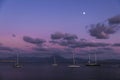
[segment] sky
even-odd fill
[[[112,43],[112,44],[116,43],[120,43],[120,37],[118,37],[120,33],[120,31],[118,30],[113,33],[109,33],[104,31],[101,31],[100,37],[102,35],[104,35],[104,38],[97,38],[95,37],[99,35],[94,36],[92,35],[86,27],[86,26],[90,26],[92,24],[102,23],[106,23],[107,20],[108,22],[108,19],[120,14],[120,0],[0,0],[0,43],[6,47],[17,48],[31,51],[31,47],[36,47],[36,44],[32,43],[31,45],[31,41],[27,41],[23,39],[23,37],[28,36],[29,39],[31,40],[31,38],[35,39],[38,38],[43,39],[48,42],[46,43],[49,44],[51,43],[47,43],[51,40],[51,34],[53,34],[57,32],[64,33],[74,34],[78,36],[79,40],[84,38],[85,39],[91,41],[99,42],[104,43],[102,42],[108,43]],[[118,47],[114,49],[118,51]],[[107,22],[107,25],[111,25],[109,24]],[[62,48],[57,47],[59,46],[56,47],[60,49]],[[108,37],[109,34],[109,39]],[[107,38],[106,36],[107,34]]]

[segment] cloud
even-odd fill
[[[0,51],[13,51],[13,49],[9,47],[1,45],[0,46]]]
[[[77,41],[75,40],[78,39],[77,35],[73,34],[65,33],[63,33],[58,32],[51,35],[51,37],[52,41],[48,41],[51,43],[56,44],[63,46],[67,46],[71,44],[73,44]]]
[[[73,44],[76,44],[78,42],[75,40],[62,40],[58,42],[59,45],[68,47]]]
[[[49,49],[48,48],[40,47],[34,47],[33,50],[40,51],[49,51]]]
[[[55,32],[57,33],[51,34],[51,39],[55,40],[60,39],[62,39],[64,36],[64,34],[60,32]]]
[[[52,41],[49,41],[49,43],[55,44],[59,44],[59,41],[54,40],[50,40]]]
[[[81,39],[79,40],[83,42],[84,42],[88,41],[87,40],[83,38]]]
[[[111,54],[114,54],[115,53],[113,49],[111,48],[98,48],[95,50],[93,50],[94,53],[99,54],[109,54],[107,55]]]
[[[50,43],[57,44],[61,46],[65,46],[68,47],[69,45],[76,44],[78,42],[75,40],[60,40],[56,41],[52,40],[54,41],[49,41]]]
[[[73,34],[65,33],[57,32],[53,34],[51,34],[51,39],[56,40],[62,39],[63,41],[63,39],[66,40],[73,40],[78,39],[77,35]]]
[[[102,23],[92,24],[86,27],[89,27],[88,31],[90,34],[92,36],[98,39],[107,39],[111,36],[109,35],[116,33],[120,28],[120,15],[117,15],[111,18],[107,19],[108,20]],[[109,23],[106,23],[107,22]]]
[[[65,33],[64,35],[64,39],[67,40],[74,40],[79,38],[77,36],[73,34]]]
[[[111,46],[120,47],[120,43],[116,43]]]
[[[59,32],[52,34],[51,37],[52,40],[48,42],[55,44],[66,47],[68,47],[72,44],[75,44],[77,40],[75,40],[79,38],[74,34],[64,33],[59,33],[61,32],[57,33]]]
[[[112,50],[114,49],[109,47],[105,47],[103,48],[97,48],[99,49],[108,50]]]
[[[105,47],[105,46],[109,46],[110,44],[107,43],[99,43],[97,42],[97,43],[94,43],[94,42],[88,42],[88,40],[85,39],[80,39],[80,41],[77,40],[79,38],[75,35],[74,34],[65,33],[64,35],[63,33],[59,33],[63,35],[58,38],[57,38],[57,40],[52,40],[52,41],[50,41],[50,43],[57,44],[61,46],[69,47],[69,48],[86,48],[86,47]],[[110,29],[106,29],[105,31],[106,31],[106,33],[113,33]],[[104,27],[99,29],[97,28],[99,30],[101,29],[101,30],[104,30],[106,27],[103,26]],[[98,31],[95,31],[98,32]],[[55,33],[55,34],[57,34]],[[99,25],[99,24],[98,24]],[[104,28],[104,29],[103,28]],[[96,29],[95,29],[96,30]],[[107,31],[106,30],[107,30]]]
[[[99,48],[87,50],[80,50],[79,54],[77,55],[84,55],[85,56],[89,54],[95,54],[104,56],[105,55],[110,55],[108,54],[112,55],[110,54],[114,55],[115,53],[113,49],[108,47],[104,47],[106,48]]]
[[[69,47],[76,48],[80,48],[93,47],[105,47],[111,45],[107,43],[99,43],[101,42],[97,43],[89,42],[83,42],[79,41],[77,42],[76,43],[69,46]]]
[[[68,57],[71,58],[72,57],[73,49],[71,48],[61,48],[63,49],[59,48],[50,48],[52,47],[46,48],[37,48],[39,47],[35,48],[37,49],[33,48],[34,51],[28,56],[41,56],[39,57],[43,56],[46,57],[48,56],[59,55],[64,57]],[[97,53],[95,54],[101,55],[105,56],[104,55],[114,54],[115,53],[113,49],[108,47],[104,47],[106,48],[99,48],[87,50],[85,49],[80,49],[76,51],[75,52],[75,57],[79,57],[83,56],[87,58],[89,57],[86,55],[90,54],[92,54],[90,55]]]
[[[100,23],[96,24],[93,24],[89,26],[90,28],[89,27],[88,31],[90,34],[92,36],[98,39],[108,39],[110,35],[116,33],[119,29],[120,27],[116,25],[108,25]]]
[[[118,16],[115,16],[111,18],[108,19],[109,24],[120,24],[120,15],[116,15]]]
[[[23,39],[24,41],[30,43],[38,45],[40,45],[46,42],[44,39],[40,39],[38,38],[34,39],[28,36],[24,36]]]
[[[42,48],[38,47],[40,48],[36,47],[34,49],[33,47],[33,52],[35,56],[36,54],[39,55],[50,55],[48,56],[57,55],[55,54],[59,55],[63,55],[63,57],[66,53],[67,55],[68,53],[69,52],[63,49],[57,48],[50,48],[52,47],[46,48]]]

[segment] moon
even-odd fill
[[[87,12],[82,12],[83,15],[87,14],[85,13]]]

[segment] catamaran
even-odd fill
[[[89,57],[87,58],[89,58],[88,63],[86,66],[99,66],[101,65],[97,63],[97,56],[95,52],[94,57],[94,62],[91,63],[91,56],[92,55],[88,54]]]

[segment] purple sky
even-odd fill
[[[30,44],[23,41],[22,37],[25,36],[29,36],[35,38],[40,38],[45,39],[48,41],[50,40],[50,36],[52,33],[59,32],[75,34],[80,38],[86,38],[84,39],[94,40],[102,42],[116,43],[120,43],[120,37],[118,37],[120,33],[120,31],[112,35],[111,35],[109,39],[95,39],[94,37],[90,36],[88,32],[85,27],[86,26],[91,24],[95,24],[99,22],[103,22],[109,18],[110,18],[116,15],[120,14],[120,1],[118,0],[73,0],[4,0],[0,2],[0,43],[2,43],[7,46],[20,48],[22,47],[29,46]],[[12,37],[12,33],[16,35],[16,37]],[[83,14],[84,11],[87,14]]]

